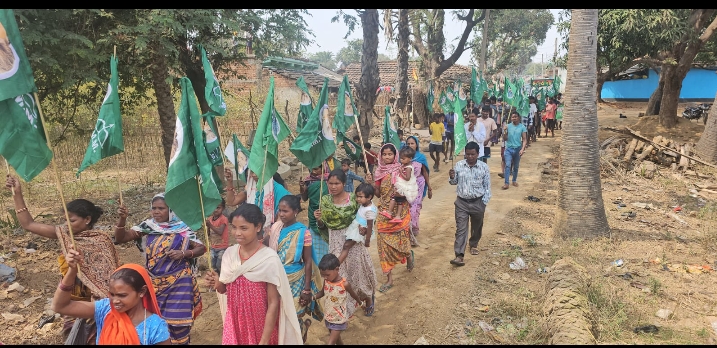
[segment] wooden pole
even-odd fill
[[[491,9],[486,9],[485,11],[485,15],[483,31],[482,40],[480,67],[480,71],[483,73],[485,70],[485,64],[487,45],[488,42],[487,37],[487,32],[489,24],[490,10]]]
[[[198,191],[201,210],[203,219],[202,223],[205,234],[206,246],[207,251],[205,254],[207,255],[208,265],[209,270],[213,270],[212,268],[210,247],[211,247],[208,229],[207,230],[205,210],[203,204],[202,189],[201,191],[200,177],[196,176],[195,178],[197,182]]]
[[[366,152],[364,148],[364,144],[359,124],[358,119],[358,115],[354,117],[356,128],[357,126],[357,132],[359,136],[359,139],[361,143],[360,145],[362,149],[362,153],[364,158],[364,164],[366,165],[366,169],[365,167],[367,173],[371,173],[370,172],[368,168],[368,165]]]
[[[37,107],[38,111],[42,124],[48,147],[53,154],[51,161],[52,165],[57,188],[61,199],[61,201],[66,219],[66,222],[71,239],[73,249],[76,248],[72,229],[62,188],[53,150],[44,117],[39,100],[39,98],[36,91],[33,94]]]
[[[5,157],[4,161],[5,159],[6,169],[9,177],[10,173],[10,169],[9,164],[6,158]],[[11,188],[12,194],[13,197],[15,194],[14,187]]]
[[[119,197],[119,201],[120,205],[123,205],[123,199],[121,181],[121,175],[119,170],[120,168],[118,168],[117,179],[118,183]],[[116,57],[116,44],[113,49],[113,57]],[[120,161],[118,161],[118,167],[119,167]]]

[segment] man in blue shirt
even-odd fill
[[[454,246],[455,258],[449,262],[457,266],[464,266],[464,252],[468,243],[472,255],[478,255],[478,244],[482,234],[483,221],[486,205],[491,197],[490,176],[487,164],[478,161],[480,146],[475,142],[469,142],[465,148],[465,159],[456,163],[455,168],[449,171],[449,184],[456,185],[457,198],[454,204],[455,208],[456,230]],[[469,218],[471,232],[468,240],[468,228]]]
[[[507,126],[506,132],[504,134],[505,147],[504,154],[505,163],[504,176],[505,183],[502,189],[505,190],[509,188],[510,173],[512,172],[513,176],[512,182],[513,186],[518,187],[517,178],[520,159],[524,152],[527,141],[527,129],[523,123],[521,123],[520,116],[516,110],[511,113],[511,122]]]
[[[448,162],[449,158],[445,156],[446,155],[450,156],[450,160],[453,160],[454,149],[455,145],[454,140],[454,133],[455,113],[451,111],[450,113],[445,114],[444,122],[445,130],[444,151],[444,163]],[[449,143],[450,145],[450,150],[449,147]]]

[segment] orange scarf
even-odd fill
[[[140,345],[141,343],[135,327],[126,312],[122,313],[118,312],[110,302],[110,311],[105,318],[103,327],[100,334],[99,341],[99,345]],[[143,296],[143,306],[147,311],[161,316],[157,302],[154,289],[148,273],[142,266],[135,264],[126,264],[119,267],[115,272],[120,269],[127,268],[137,271],[143,278],[147,286],[147,296]]]

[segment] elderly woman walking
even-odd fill
[[[172,345],[181,344],[189,344],[191,327],[195,319],[202,312],[202,306],[198,283],[193,272],[194,259],[206,253],[206,248],[199,240],[194,232],[172,212],[165,202],[164,193],[154,195],[151,204],[152,217],[144,221],[128,230],[125,226],[128,212],[125,206],[120,206],[118,213],[120,218],[115,229],[116,244],[136,240],[146,262],[146,267],[151,276],[162,318],[166,320],[170,331],[170,337]]]

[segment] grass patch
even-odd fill
[[[624,331],[627,330],[626,323],[628,320],[628,308],[626,304],[622,302],[619,296],[613,292],[606,290],[602,284],[592,284],[586,291],[586,296],[592,310],[594,317],[594,323],[597,330],[596,339],[599,341],[606,341],[608,342],[620,339]]]

